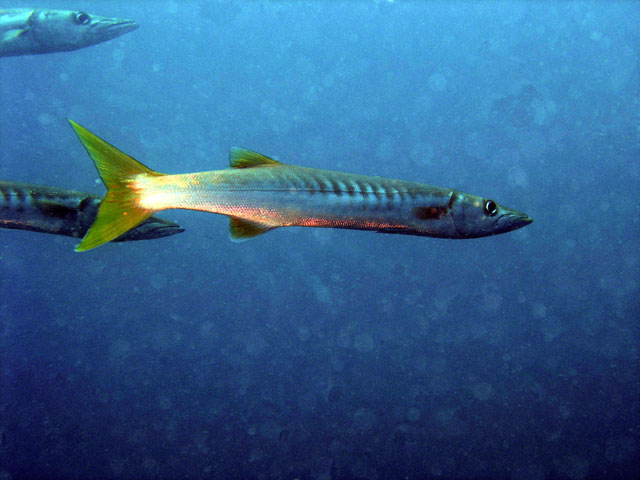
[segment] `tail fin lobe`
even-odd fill
[[[136,176],[143,174],[153,176],[160,176],[161,174],[150,169],[133,158],[127,155],[78,124],[73,121],[68,120],[93,161],[107,189],[107,193],[99,209],[96,219],[80,243],[76,246],[75,251],[85,251],[101,245],[118,237],[122,234],[138,225],[153,215],[154,211],[138,205],[139,194],[133,181]]]

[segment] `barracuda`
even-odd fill
[[[0,228],[23,230],[82,238],[96,218],[102,199],[96,195],[53,187],[6,181],[0,181]],[[124,241],[154,239],[173,235],[184,231],[178,224],[155,217],[151,217],[132,230],[128,231],[112,241]]]
[[[74,11],[39,9],[0,9],[0,56],[11,56],[50,53],[75,50],[104,42],[117,37],[138,28],[138,24],[132,20],[97,16],[80,11]]]
[[[287,165],[257,153],[234,147],[230,154],[230,169],[205,172],[171,175],[156,173],[71,120],[71,124],[93,161],[108,190],[95,222],[77,247],[76,252],[92,249],[126,232],[157,211],[168,209],[187,209],[222,214],[230,217],[230,235],[233,240],[242,241],[278,227],[295,226],[341,228],[455,239],[483,237],[512,231],[533,222],[526,214],[500,206],[492,200],[450,189],[425,185],[420,183]]]

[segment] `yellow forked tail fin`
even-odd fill
[[[107,189],[106,195],[100,206],[96,219],[82,240],[74,250],[79,252],[90,250],[114,239],[129,230],[137,226],[152,215],[154,211],[139,206],[137,201],[140,193],[135,188],[134,180],[137,175],[144,174],[155,176],[163,175],[148,168],[133,158],[127,155],[73,121],[69,120],[77,135],[92,159]]]

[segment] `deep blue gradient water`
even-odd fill
[[[0,59],[0,178],[103,193],[96,171],[65,119],[72,118],[157,171],[176,173],[224,168],[231,145],[249,148],[292,164],[415,180],[487,196],[532,215],[535,223],[519,231],[486,239],[455,241],[341,230],[279,229],[242,244],[229,242],[227,218],[182,210],[162,213],[187,228],[183,234],[160,240],[107,245],[85,254],[73,253],[74,239],[18,231],[0,230],[0,479],[43,478],[442,479],[623,479],[640,477],[640,29],[640,5],[636,2],[472,2],[348,1],[284,2],[179,1],[130,2],[81,2],[87,12],[137,19],[140,29],[110,42],[75,52]],[[39,1],[38,6],[73,9],[79,2]]]

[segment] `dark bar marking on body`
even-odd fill
[[[355,182],[359,189],[362,196],[366,198],[367,197],[369,193],[364,182],[356,180]]]
[[[330,178],[329,181],[333,189],[333,193],[337,195],[337,196],[341,196],[343,192],[339,181],[338,181],[334,178]]]

